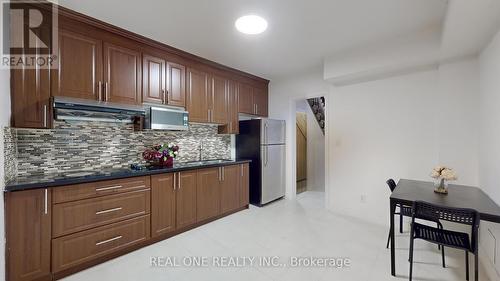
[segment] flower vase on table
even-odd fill
[[[166,167],[173,167],[174,160],[177,156],[179,152],[179,147],[171,142],[170,144],[166,144],[156,145],[151,149],[147,149],[147,150],[143,152],[143,158],[149,163],[153,166]]]
[[[444,194],[448,194],[448,182],[450,181],[457,180],[457,177],[453,169],[442,166],[436,166],[431,173],[431,177],[435,179],[434,185],[435,187],[434,192],[437,193]]]

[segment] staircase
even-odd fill
[[[317,121],[323,133],[324,136],[325,132],[325,101],[324,97],[317,97],[319,98],[315,98],[307,99],[308,103],[310,106],[314,115],[315,115]]]

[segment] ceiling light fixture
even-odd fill
[[[267,21],[263,18],[259,16],[255,15],[247,15],[241,17],[236,20],[235,25],[236,29],[241,32],[245,34],[249,34],[253,35],[262,33],[266,30],[268,25]]]

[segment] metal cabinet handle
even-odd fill
[[[47,105],[44,105],[43,108],[43,125],[46,129],[48,126],[48,109]]]
[[[118,186],[113,186],[101,188],[96,188],[95,191],[97,192],[110,190],[122,188],[122,186],[120,185],[116,185]]]
[[[45,189],[44,194],[44,214],[48,214],[48,189]]]
[[[122,210],[122,207],[117,207],[119,208],[114,208],[100,211],[96,212],[96,215],[104,214],[112,212],[116,212],[117,211]]]
[[[176,188],[176,174],[178,173],[174,173],[173,176],[173,189],[175,192]]]
[[[255,105],[256,108],[255,113],[258,114],[258,104]]]
[[[108,82],[105,82],[104,86],[105,88],[105,100],[103,101],[107,101],[105,102],[109,101],[109,87]]]
[[[218,170],[218,179],[220,183],[221,180],[221,167],[219,167]]]
[[[244,165],[243,164],[241,165],[240,166],[241,177],[244,177],[244,171],[243,173]]]
[[[181,176],[179,171],[178,176],[178,190],[182,189],[181,188]]]
[[[99,242],[98,241],[95,245],[97,246],[109,243],[113,241],[118,240],[122,238],[121,234],[120,236],[117,236],[113,238]]]
[[[101,81],[99,81],[98,84],[98,100],[101,101],[102,101],[103,97],[102,96],[102,86],[103,86]]]
[[[163,90],[162,88],[163,100],[163,104],[167,104],[168,103],[167,98],[167,93],[164,88]]]

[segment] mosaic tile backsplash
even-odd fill
[[[202,159],[229,159],[231,155],[231,136],[217,134],[217,125],[190,124],[189,131],[180,132],[166,131],[146,131],[134,132],[132,125],[111,123],[81,122],[73,122],[69,123],[56,121],[52,130],[5,128],[5,168],[6,180],[19,176],[24,176],[60,173],[66,171],[87,171],[115,168],[127,168],[133,163],[145,164],[142,158],[142,152],[156,144],[172,142],[180,146],[179,154],[175,161],[182,162],[199,160],[199,144],[203,141]]]

